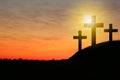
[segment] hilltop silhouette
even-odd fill
[[[120,70],[120,40],[116,40],[118,41],[112,41],[112,42],[110,41],[97,44],[93,46],[90,46],[82,50],[77,52],[67,60],[71,61],[70,62],[74,63],[78,63],[82,65],[86,65],[85,64],[89,67],[91,66],[92,67],[88,69],[90,69],[94,72],[95,70],[96,75],[99,79],[103,79],[103,77],[108,78],[114,79],[115,78],[119,78],[120,72],[119,74]],[[85,67],[84,69],[86,69]]]
[[[110,41],[106,42],[100,43],[93,46],[90,46],[80,51],[76,52],[73,56],[69,58],[70,61],[74,61],[84,64],[111,64],[120,63],[120,40],[115,41],[109,42]]]

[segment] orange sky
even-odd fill
[[[73,55],[78,49],[78,45],[77,40],[73,40],[73,35],[77,35],[78,34],[78,30],[82,30],[83,34],[83,35],[87,35],[88,38],[85,40],[83,40],[83,44],[82,47],[84,48],[91,45],[91,32],[90,28],[84,28],[84,24],[85,22],[84,18],[87,16],[89,17],[95,15],[96,15],[97,19],[97,22],[103,22],[104,24],[104,28],[103,28],[97,29],[97,43],[108,41],[108,33],[104,33],[102,29],[107,28],[110,23],[113,23],[113,27],[119,29],[120,31],[120,25],[119,20],[120,22],[120,15],[119,17],[120,11],[120,1],[118,0],[3,0],[1,1],[0,2],[0,58],[8,58],[15,59],[13,58],[19,59],[17,58],[30,59],[48,60],[51,59],[66,59]],[[120,32],[114,34],[114,40],[119,40],[120,38],[119,36]]]

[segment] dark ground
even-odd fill
[[[1,60],[0,63],[0,69],[1,77],[5,78],[9,78],[8,77],[12,79],[19,79],[17,78],[21,79],[21,80],[25,78],[26,79],[46,79],[48,78],[52,80],[53,79],[60,79],[65,80],[63,79],[68,79],[75,78],[73,79],[89,78],[89,77],[94,78],[96,76],[95,69],[95,67],[93,70],[93,65],[84,65],[76,63],[73,63],[66,60],[56,61],[52,60],[54,61],[35,61],[19,60]]]
[[[78,52],[67,60],[63,60],[57,61],[53,60],[47,61],[29,60],[21,60],[23,59],[15,60],[1,59],[0,62],[0,80],[9,80],[6,78],[9,78],[11,80],[26,80],[30,79],[35,80],[44,80],[48,79],[53,80],[63,80],[67,79],[80,80],[85,79],[83,80],[93,79],[91,80],[106,79],[110,79],[114,80],[120,78],[120,54],[120,41],[113,41],[112,43],[106,42],[98,44],[93,47],[92,46],[84,49],[84,50]]]

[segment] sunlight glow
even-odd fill
[[[92,23],[92,21],[91,17],[86,16],[84,20],[85,23]]]

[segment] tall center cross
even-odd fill
[[[78,50],[81,51],[82,47],[82,39],[87,39],[87,36],[82,36],[82,32],[80,31],[78,31],[78,36],[73,36],[73,39],[78,39]]]
[[[92,38],[92,45],[93,47],[96,43],[96,28],[99,27],[100,27],[100,28],[104,26],[104,24],[102,23],[96,23],[96,16],[92,16],[92,23],[85,23],[84,27],[85,26],[86,27],[90,27],[92,31],[91,32],[92,36],[91,40]]]
[[[104,32],[109,32],[109,41],[112,42],[112,36],[113,38],[112,33],[114,32],[118,32],[118,29],[112,29],[112,24],[109,24],[109,29],[104,29]]]

